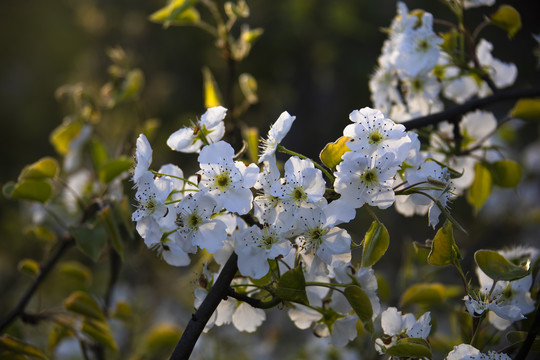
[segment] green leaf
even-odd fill
[[[82,326],[82,332],[87,335],[91,338],[98,343],[111,349],[116,351],[118,348],[109,326],[106,321],[101,320],[97,320],[89,318],[84,318]]]
[[[79,135],[83,125],[82,121],[71,122],[65,121],[51,133],[50,137],[50,141],[53,146],[58,154],[62,155],[66,155],[69,149],[69,146],[72,140]]]
[[[51,198],[52,194],[52,186],[46,178],[45,180],[24,180],[17,183],[10,182],[4,185],[3,190],[4,194],[8,197],[14,199],[28,200],[32,201],[36,201],[44,203]]]
[[[397,340],[395,345],[385,350],[385,354],[399,358],[432,358],[432,353],[430,347],[426,340],[419,338],[405,338]]]
[[[118,254],[123,261],[124,257],[124,246],[116,218],[110,206],[106,206],[99,212],[99,216],[102,220],[106,230],[112,246]]]
[[[57,241],[57,237],[55,233],[47,228],[42,226],[36,225],[32,225],[27,228],[25,228],[25,234],[28,235],[32,236],[40,240],[43,240],[50,243],[53,243]]]
[[[172,350],[175,346],[179,340],[182,334],[182,330],[171,324],[164,323],[153,326],[144,336],[142,343],[143,344],[142,349],[146,354],[153,354],[160,353],[166,350]]]
[[[540,120],[540,98],[525,98],[517,101],[514,107],[510,112],[510,115],[515,118],[519,118],[525,120],[536,120],[536,121]]]
[[[150,20],[157,23],[163,23],[164,27],[167,27],[171,25],[183,25],[197,22],[200,20],[200,16],[197,10],[193,7],[199,0],[171,0],[168,5],[150,15]]]
[[[459,250],[455,242],[453,234],[453,226],[451,222],[447,220],[443,226],[437,232],[432,242],[430,254],[428,256],[428,262],[432,265],[441,266],[453,264],[455,261],[460,259],[460,255]]]
[[[368,267],[373,265],[384,255],[388,248],[389,244],[389,235],[387,230],[383,224],[377,221],[373,221],[365,236],[363,241],[362,264],[363,267]]]
[[[499,7],[497,11],[490,16],[492,24],[504,30],[508,33],[509,38],[513,38],[514,35],[520,30],[522,25],[521,20],[519,12],[513,7],[509,5],[504,4]]]
[[[54,177],[58,174],[59,168],[58,162],[54,158],[50,157],[44,157],[36,162],[25,167],[21,172],[18,178],[19,182],[23,180],[41,180]]]
[[[282,275],[278,282],[277,286],[274,290],[276,295],[283,300],[295,302],[304,305],[309,305],[309,303],[305,289],[306,285],[304,275],[301,266],[295,268],[288,271]]]
[[[473,182],[467,194],[467,200],[475,209],[477,211],[481,208],[490,195],[492,186],[492,181],[491,174],[487,168],[480,162],[476,162],[474,170],[475,170],[475,177]]]
[[[102,142],[96,138],[92,138],[89,143],[90,154],[94,168],[97,172],[101,167],[102,165],[106,163],[109,159],[106,149]]]
[[[67,261],[61,263],[59,269],[61,273],[69,276],[75,279],[80,283],[86,284],[90,284],[92,277],[92,273],[88,267],[77,261]]]
[[[521,180],[522,176],[522,169],[520,165],[514,161],[506,159],[504,160],[497,161],[489,165],[489,169],[491,173],[493,183],[496,185],[507,188],[514,188],[518,186]]]
[[[345,145],[350,139],[351,137],[343,136],[332,143],[328,143],[319,154],[319,158],[323,163],[326,166],[330,169],[334,169],[342,160],[342,155],[351,150]]]
[[[353,285],[346,288],[345,287],[344,294],[349,303],[359,318],[363,323],[370,323],[372,319],[373,311],[372,307],[371,302],[368,296],[361,287]]]
[[[99,172],[99,178],[103,183],[107,184],[111,182],[119,176],[128,171],[132,168],[134,164],[132,160],[122,155],[121,157],[107,161],[100,167]]]
[[[255,127],[245,127],[242,131],[243,137],[246,141],[248,147],[247,152],[250,161],[254,163],[258,163],[259,137],[259,130]]]
[[[522,344],[525,340],[527,337],[528,333],[525,331],[511,331],[506,335],[507,341],[514,345]],[[531,349],[532,352],[540,352],[540,336],[536,336],[533,342]]]
[[[205,67],[202,69],[203,75],[204,92],[205,106],[207,109],[213,107],[221,105],[223,103],[221,94],[218,87],[213,75],[208,67]]]
[[[32,345],[25,343],[18,339],[5,334],[0,337],[0,349],[6,350],[16,355],[24,355],[36,358],[47,359],[47,356],[40,350]]]
[[[68,298],[64,300],[64,307],[70,311],[91,319],[95,319],[100,321],[104,321],[105,317],[101,308],[97,302],[88,294],[81,291],[77,291],[72,293]]]
[[[447,298],[445,286],[441,283],[420,283],[412,286],[407,289],[403,294],[401,298],[400,302],[403,307],[407,306],[411,304],[418,304],[429,305],[436,304],[441,302]]]
[[[19,271],[23,272],[30,275],[34,277],[38,275],[40,271],[40,267],[38,263],[35,260],[31,259],[23,259],[18,263],[18,267]]]
[[[75,240],[78,249],[94,261],[97,261],[102,251],[105,247],[107,243],[107,231],[101,226],[96,226],[89,224],[85,224],[70,228],[71,233]]]
[[[476,264],[487,276],[496,281],[512,281],[520,279],[531,273],[528,264],[524,267],[516,265],[507,260],[504,256],[495,251],[487,250],[477,250],[474,256]]]
[[[117,319],[125,321],[129,321],[133,316],[133,312],[130,305],[127,302],[123,301],[118,301],[112,314],[112,318],[113,317]]]

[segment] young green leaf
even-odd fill
[[[521,28],[522,24],[520,15],[518,11],[513,7],[509,5],[503,4],[498,8],[496,12],[491,15],[490,17],[492,24],[502,29],[507,32],[509,38],[513,38],[513,37]]]
[[[524,267],[516,265],[507,260],[504,256],[495,251],[489,250],[477,250],[474,256],[476,264],[487,276],[496,281],[512,281],[520,279],[530,274],[530,269],[528,265],[524,266]]]
[[[3,190],[4,194],[8,197],[14,199],[26,200],[33,201],[37,201],[43,203],[49,200],[53,193],[51,184],[47,179],[39,180],[30,180],[23,180],[16,183],[10,182],[4,185]]]
[[[361,287],[354,285],[347,287],[344,291],[345,296],[347,300],[359,318],[363,323],[370,322],[372,319],[373,311],[372,307],[371,302],[368,296]]]
[[[432,242],[431,250],[428,256],[428,262],[432,265],[441,266],[453,264],[457,260],[460,258],[459,251],[455,242],[453,234],[453,226],[451,222],[447,220],[444,225],[437,232]]]
[[[32,276],[33,277],[37,276],[39,274],[40,270],[39,264],[34,260],[32,259],[24,259],[19,262],[17,268],[18,266],[19,271],[23,272]]]
[[[171,0],[169,4],[150,15],[150,20],[157,23],[162,23],[165,28],[171,25],[182,25],[195,23],[200,20],[199,12],[193,7],[199,0]]]
[[[304,275],[301,266],[295,268],[288,271],[282,275],[278,282],[277,286],[274,290],[276,295],[283,300],[295,302],[304,305],[309,305],[309,303],[305,289],[306,285]]]
[[[106,321],[102,320],[98,320],[90,318],[84,318],[82,326],[82,332],[87,335],[91,338],[98,343],[111,349],[117,351],[118,347],[114,338],[111,330],[109,326]]]
[[[25,167],[21,172],[18,178],[19,183],[24,180],[41,180],[54,177],[58,174],[59,168],[58,162],[54,158],[50,157],[44,157],[36,162]]]
[[[494,184],[502,187],[509,188],[514,188],[518,186],[521,180],[522,176],[522,170],[520,165],[514,161],[506,159],[504,160],[497,161],[489,165],[489,170],[491,173],[492,179]]]
[[[79,250],[94,261],[97,261],[102,251],[105,247],[107,243],[107,233],[104,227],[100,226],[96,226],[89,224],[84,224],[70,228],[71,233],[75,240],[76,245]]]
[[[385,253],[387,251],[389,244],[389,235],[387,230],[385,226],[381,223],[377,221],[373,221],[370,227],[365,235],[363,242],[362,261],[362,266],[365,267],[373,266]]]
[[[109,236],[108,237],[112,246],[121,258],[124,259],[124,245],[115,215],[112,210],[111,206],[106,206],[99,212],[99,216]]]
[[[81,291],[77,291],[72,293],[68,298],[64,300],[64,307],[68,310],[88,318],[104,321],[105,317],[101,308],[97,302],[88,294]]]
[[[405,338],[397,340],[395,345],[391,347],[386,349],[385,354],[398,358],[426,358],[431,359],[432,355],[431,349],[429,345],[426,340],[419,338]]]
[[[319,154],[319,158],[323,163],[326,166],[330,169],[334,169],[342,160],[342,155],[351,150],[345,145],[350,139],[351,137],[343,136],[332,143],[328,143]]]
[[[221,94],[218,87],[213,75],[208,67],[204,67],[202,71],[203,71],[204,95],[205,102],[205,106],[207,109],[213,107],[221,105],[223,103]]]
[[[491,173],[489,171],[481,162],[477,162],[474,169],[475,171],[475,177],[473,182],[468,192],[466,197],[469,203],[474,207],[476,211],[480,210],[480,209],[488,198],[491,193],[492,183]]]
[[[19,355],[25,356],[23,355],[29,356],[35,358],[44,359],[48,359],[42,351],[32,345],[25,343],[18,339],[13,337],[6,334],[3,334],[0,338],[0,350],[5,350],[8,352],[13,354],[14,359]]]
[[[511,111],[510,110],[510,115],[515,118],[519,118],[525,120],[536,120],[536,121],[540,120],[540,98],[525,98],[517,101],[515,105]]]
[[[441,302],[447,298],[447,292],[444,284],[440,283],[420,283],[412,286],[407,289],[403,294],[400,301],[401,306],[405,307],[411,304],[433,305]]]
[[[121,157],[114,159],[106,161],[99,169],[99,177],[100,181],[106,184],[110,183],[119,176],[128,171],[134,166],[133,161],[125,156],[121,156]]]

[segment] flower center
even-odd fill
[[[230,173],[226,171],[216,175],[214,179],[214,185],[218,188],[223,191],[227,189],[230,185],[232,181],[230,177]]]
[[[360,178],[361,182],[364,182],[368,184],[377,183],[378,181],[378,177],[376,168],[372,168],[374,169],[367,170],[362,174]]]
[[[377,130],[372,131],[369,136],[369,143],[372,144],[380,144],[384,138],[385,137],[381,134],[380,129],[375,129]]]
[[[307,195],[303,186],[297,186],[291,191],[290,196],[297,205],[300,205],[303,201],[307,200]]]
[[[308,240],[310,244],[310,248],[317,250],[320,245],[322,244],[324,237],[328,230],[323,228],[317,227],[310,230],[309,231]]]
[[[279,241],[279,239],[276,235],[274,231],[273,231],[267,227],[264,227],[263,232],[263,233],[259,247],[262,247],[268,250],[272,248],[273,245]]]
[[[429,50],[430,46],[429,42],[426,39],[422,39],[417,42],[417,50],[420,52],[426,52]]]

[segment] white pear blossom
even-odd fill
[[[137,182],[144,173],[149,170],[149,167],[152,161],[152,148],[144,134],[140,134],[136,142],[136,155],[135,153],[136,165],[134,171],[133,177],[133,181]]]
[[[202,146],[218,142],[223,136],[225,132],[225,128],[223,120],[225,118],[227,109],[221,106],[217,106],[208,109],[201,117],[199,121],[191,126],[180,129],[170,135],[167,141],[167,145],[173,150],[181,152],[190,153],[200,152]]]
[[[254,225],[236,237],[236,242],[235,251],[238,255],[238,265],[240,272],[244,275],[257,279],[263,277],[269,270],[268,259],[274,259],[280,256],[284,256],[289,253],[292,247],[290,241],[284,237],[281,229],[270,225],[265,225],[262,229]]]
[[[381,111],[367,107],[351,112],[349,116],[353,123],[345,127],[343,134],[351,138],[346,144],[349,149],[366,155],[370,155],[376,152],[382,153],[387,152],[393,152],[397,162],[403,161],[409,150],[411,144],[411,140],[407,135],[404,125],[398,124],[385,117]]]
[[[254,186],[257,180],[258,168],[254,163],[247,167],[241,162],[233,160],[234,154],[233,148],[227,143],[223,141],[218,142],[204,147],[200,153],[198,158],[201,169],[199,173],[201,174],[200,189],[216,199],[219,206],[223,206],[227,211],[236,212],[241,215],[246,213],[251,210],[253,197],[250,188]]]
[[[496,3],[494,2],[497,0],[464,0],[464,8],[466,9],[475,7],[486,6],[491,6]]]
[[[388,208],[394,201],[394,194],[393,187],[395,180],[394,178],[399,168],[400,163],[396,161],[394,153],[388,152],[381,155],[375,154],[371,156],[366,156],[356,152],[350,151],[343,155],[343,161],[337,166],[335,174],[336,178],[334,184],[335,191],[338,192],[345,201],[351,203],[356,209],[366,204],[376,206],[382,209]]]
[[[515,64],[511,63],[506,63],[493,57],[491,53],[493,46],[490,42],[482,38],[477,45],[476,52],[480,65],[487,68],[489,75],[497,87],[498,88],[502,88],[510,86],[515,82],[517,75],[517,68]]]
[[[285,110],[279,117],[269,130],[267,139],[262,140],[262,151],[259,158],[259,163],[266,161],[275,161],[274,155],[277,147],[289,131],[296,117],[291,115]]]
[[[378,352],[382,354],[386,348],[393,346],[399,337],[409,337],[426,339],[431,329],[430,320],[431,322],[430,312],[424,313],[417,321],[413,314],[403,314],[394,307],[390,307],[381,314],[381,324],[385,337],[376,339],[375,343],[375,347]]]
[[[455,348],[447,355],[446,360],[512,360],[509,356],[503,353],[499,353],[491,350],[486,354],[482,353],[474,347],[468,344],[462,344],[453,347]]]

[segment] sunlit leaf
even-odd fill
[[[58,154],[62,155],[66,155],[69,149],[70,142],[79,135],[83,126],[83,122],[79,121],[71,122],[65,121],[51,133],[50,137],[50,141],[53,146]]]
[[[339,139],[332,143],[328,143],[319,154],[319,157],[325,166],[326,166],[330,169],[334,169],[342,160],[342,156],[347,152],[351,150],[345,145],[350,139],[351,137],[343,136],[339,138]]]
[[[403,307],[407,306],[411,304],[416,304],[431,305],[436,304],[441,302],[447,298],[447,294],[446,289],[444,284],[440,283],[420,283],[412,286],[407,289],[402,295],[400,302]]]
[[[102,165],[109,159],[106,149],[102,142],[96,138],[90,139],[89,146],[90,154],[94,168],[94,169],[99,170]]]
[[[258,154],[259,146],[258,148],[259,140],[259,130],[255,127],[246,127],[243,131],[243,136],[246,141],[248,146],[247,151],[250,161],[257,164],[258,158]]]
[[[97,261],[102,251],[105,247],[107,243],[107,231],[101,226],[96,226],[89,224],[83,224],[70,229],[76,243],[77,248],[94,261]]]
[[[368,295],[364,291],[361,287],[352,285],[354,286],[349,286],[344,290],[344,294],[349,303],[353,309],[368,331],[372,332],[373,329],[372,320],[373,311],[371,302]]]
[[[480,162],[476,162],[474,169],[475,173],[475,177],[473,182],[466,196],[467,200],[475,209],[477,211],[481,208],[491,193],[492,185],[492,181],[491,174],[487,168]]]
[[[49,229],[43,226],[36,225],[32,225],[26,228],[25,229],[25,234],[28,235],[32,236],[38,239],[43,240],[50,243],[54,243],[57,239],[57,237],[55,233]]]
[[[498,27],[506,31],[509,37],[512,38],[521,28],[522,24],[520,15],[518,11],[513,7],[509,5],[504,4],[500,5],[497,11],[490,16],[491,22]]]
[[[512,281],[520,279],[530,274],[530,270],[529,266],[519,266],[514,264],[509,261],[502,255],[495,251],[489,250],[477,250],[474,256],[476,263],[478,266],[487,276],[496,281]]]
[[[0,338],[0,350],[6,350],[16,355],[24,355],[29,356],[35,358],[44,359],[48,359],[43,352],[34,346],[23,342],[20,340],[4,333]]]
[[[517,101],[514,107],[510,112],[510,115],[515,118],[519,118],[525,120],[540,120],[540,98],[525,98]]]
[[[151,354],[160,353],[163,351],[167,350],[171,351],[175,346],[182,335],[182,331],[177,327],[173,325],[164,323],[153,326],[148,332],[145,333],[142,341],[143,345],[142,350],[143,348],[144,353]]]
[[[362,264],[363,267],[367,267],[372,266],[384,255],[388,248],[389,244],[389,235],[387,230],[385,226],[381,223],[377,221],[373,221],[365,236],[363,241]]]
[[[122,320],[127,321],[131,319],[133,315],[133,312],[131,307],[127,302],[123,301],[118,301],[116,304],[114,311],[112,313],[112,317]]]
[[[430,254],[428,256],[428,261],[431,265],[442,266],[452,264],[460,258],[459,251],[455,242],[453,234],[453,226],[450,221],[446,221],[444,225],[437,232],[432,242]]]
[[[246,100],[250,104],[254,104],[258,102],[257,89],[258,85],[256,79],[250,74],[246,73],[242,73],[239,77],[239,85],[240,89]]]
[[[64,307],[70,311],[89,318],[104,321],[105,317],[101,308],[97,302],[88,294],[81,291],[77,291],[72,293],[68,298],[64,300]]]
[[[171,0],[169,4],[150,15],[150,20],[157,23],[162,23],[166,27],[173,25],[184,25],[197,22],[200,20],[200,16],[197,10],[193,7],[199,0]]]
[[[505,159],[490,164],[489,169],[491,173],[493,183],[496,185],[507,188],[514,188],[518,186],[521,180],[522,176],[522,169],[520,165],[514,161]]]
[[[301,266],[295,268],[288,271],[282,275],[278,282],[277,286],[274,290],[276,295],[283,300],[290,301],[305,305],[309,305],[309,303],[305,289],[306,285],[304,275]]]
[[[36,162],[25,167],[21,172],[18,178],[18,182],[25,180],[41,180],[54,177],[58,174],[59,168],[58,162],[54,158],[50,157],[46,157],[41,159]]]
[[[31,259],[24,259],[19,262],[17,268],[18,266],[19,271],[23,272],[32,276],[36,276],[38,275],[40,271],[40,267],[38,263],[35,260]]]
[[[207,109],[213,107],[221,105],[223,103],[221,95],[217,84],[212,73],[209,68],[205,67],[204,66],[203,71],[204,96],[205,106]]]
[[[36,201],[44,203],[51,198],[52,194],[52,186],[46,178],[45,180],[23,180],[16,183],[11,182],[6,184],[3,188],[3,191],[6,196],[13,199]]]

